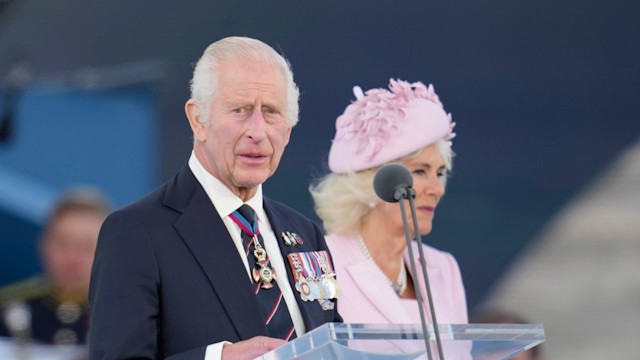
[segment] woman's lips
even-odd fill
[[[434,213],[435,211],[435,207],[429,206],[420,206],[416,209],[422,212]]]

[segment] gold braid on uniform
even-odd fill
[[[33,277],[0,288],[0,307],[3,307],[15,301],[25,301],[45,295],[49,288],[47,280],[41,277]]]
[[[48,312],[53,313],[62,326],[53,334],[52,343],[62,345],[69,345],[76,344],[79,339],[78,334],[73,329],[75,323],[79,321],[84,316],[88,316],[89,306],[86,292],[75,292],[63,291],[54,287],[43,277],[34,277],[0,288],[0,309],[10,304],[21,303],[26,303],[32,300],[36,300],[40,304],[46,308]]]

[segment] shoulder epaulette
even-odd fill
[[[0,287],[0,307],[3,307],[14,301],[25,301],[44,295],[48,290],[48,286],[46,280],[41,277],[33,277],[21,281]]]

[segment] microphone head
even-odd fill
[[[393,163],[382,166],[376,173],[373,182],[374,189],[377,195],[383,200],[389,202],[398,202],[400,198],[398,195],[398,190],[404,190],[404,196],[406,196],[406,189],[412,187],[413,183],[413,178],[409,170],[399,164]]]

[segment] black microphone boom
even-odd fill
[[[413,178],[409,170],[399,164],[387,164],[382,167],[376,172],[373,183],[374,189],[376,193],[382,200],[393,203],[400,202],[401,215],[409,254],[410,263],[412,274],[417,274],[407,217],[404,202],[405,198],[409,200],[409,205],[414,227],[415,238],[419,245],[418,247],[429,307],[438,352],[440,360],[444,360],[444,356],[430,287],[418,224],[413,200],[416,195],[415,191],[412,187],[413,183]],[[432,359],[431,349],[429,345],[430,334],[428,333],[420,285],[414,280],[415,292],[420,314],[423,333],[428,359]]]

